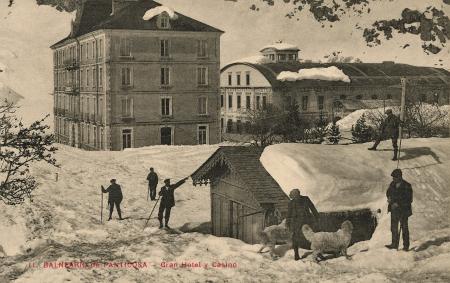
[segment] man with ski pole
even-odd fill
[[[175,206],[174,190],[180,186],[185,183],[185,181],[190,177],[186,177],[174,184],[170,184],[170,179],[165,179],[164,182],[165,185],[162,187],[159,193],[160,203],[158,218],[160,224],[159,229],[163,228],[163,224],[162,220],[164,215],[165,223],[165,227],[170,228],[168,225],[170,217],[171,210],[173,206]]]
[[[112,215],[114,207],[115,204],[116,208],[116,209],[119,216],[119,220],[123,220],[121,213],[120,204],[123,198],[123,197],[120,185],[116,184],[116,179],[111,179],[110,182],[111,184],[106,190],[102,185],[101,188],[102,193],[109,193],[108,197],[109,211],[109,217],[108,221],[112,219]]]

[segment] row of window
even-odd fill
[[[175,126],[165,126],[160,128],[160,144],[165,145],[174,145]],[[134,147],[134,141],[133,128],[124,128],[121,130],[122,138],[122,149],[130,148]],[[201,145],[202,144],[209,144],[209,126],[204,124],[197,124],[197,143]]]
[[[172,67],[160,67],[160,78],[159,82],[161,86],[170,86],[172,83]],[[128,66],[121,68],[121,82],[122,86],[133,86],[133,68]],[[200,66],[196,67],[197,85],[200,86],[208,86],[208,67]]]
[[[97,67],[99,68],[94,67],[90,68],[82,68],[80,71],[80,75],[76,72],[64,70],[65,71],[59,71],[55,72],[54,77],[54,84],[56,89],[60,89],[60,88],[68,86],[73,87],[77,87],[79,82],[81,87],[82,88],[91,86],[93,87],[97,87],[97,79],[98,81],[98,87],[101,88],[103,87],[104,76],[103,67]]]
[[[237,86],[241,86],[241,72],[236,72],[235,77],[235,85]],[[251,84],[250,75],[250,71],[246,71],[248,72],[245,72],[245,85],[248,86]],[[228,72],[228,84],[229,86],[233,85],[233,76],[232,72]]]
[[[59,109],[63,109],[68,111],[77,112],[76,102],[73,96],[66,95],[60,94],[56,95],[55,107]],[[95,114],[97,106],[97,101],[95,97],[90,97],[80,96],[80,109],[81,115],[87,114],[88,115]],[[134,117],[134,102],[133,98],[126,97],[121,99],[121,117],[126,118],[130,117]],[[173,100],[171,96],[162,96],[161,101],[160,115],[164,117],[171,116],[173,115]],[[198,115],[208,115],[208,102],[207,97],[198,97],[197,102],[197,111]],[[103,99],[101,96],[99,99],[99,104],[98,117],[102,118],[104,114]]]
[[[266,54],[264,55],[265,57],[270,59],[271,61],[275,61],[275,58],[277,58],[277,61],[296,61],[298,55],[294,53],[290,53],[292,54]],[[276,56],[278,57],[275,57]]]
[[[101,88],[103,87],[104,76],[103,67],[99,66],[98,68],[94,67],[90,68],[81,68],[80,71],[80,79],[81,77],[80,83],[81,87],[87,87],[91,86],[94,87],[98,85],[98,87]],[[98,84],[97,83],[97,78],[98,80]]]
[[[80,127],[79,139],[80,137],[79,143],[86,144],[99,149],[104,149],[104,140],[105,142],[104,133],[104,128],[93,125],[87,124],[81,124]],[[55,124],[56,132],[57,136],[63,136],[67,137],[75,132],[70,132],[71,122],[66,121],[62,117],[55,120],[56,126]],[[71,138],[74,139],[74,137]]]
[[[93,40],[86,42],[81,43],[80,46],[79,55],[75,45],[70,46],[63,49],[58,50],[54,52],[54,65],[59,67],[69,63],[99,58],[99,59],[104,57],[104,43],[103,39],[96,39],[98,40]]]
[[[170,96],[164,96],[160,98],[160,115],[164,117],[169,117],[173,115],[173,98]],[[124,118],[130,117],[134,117],[134,103],[133,98],[126,97],[121,99],[121,116]],[[197,115],[208,115],[208,102],[207,97],[198,97],[197,102]]]
[[[228,100],[226,101],[228,101],[227,105],[228,109],[233,109],[233,103],[235,100],[236,104],[236,109],[247,109],[245,110],[255,109],[259,110],[260,108],[265,109],[268,103],[268,101],[267,96],[256,95],[255,98],[256,99],[254,108],[252,106],[251,99],[251,95],[245,95],[245,105],[243,108],[242,103],[242,95],[239,93],[236,94],[236,99],[233,99],[234,95],[232,94],[227,94]],[[221,96],[221,107],[224,108],[225,106],[225,101],[223,93]]]
[[[128,38],[122,38],[120,41],[120,47],[119,53],[121,57],[131,57],[133,53],[133,40]],[[168,58],[172,55],[174,47],[172,41],[169,39],[159,39],[160,53],[161,58]],[[196,40],[196,53],[197,57],[202,58],[208,57],[208,40]]]
[[[221,118],[221,129],[223,132],[230,133],[236,133],[240,134],[248,132],[250,127],[250,123],[249,121],[243,122],[242,120],[238,119],[235,121],[231,120],[233,119],[228,119],[226,122],[226,126],[225,123],[224,118]]]
[[[96,41],[94,40],[86,42],[80,44],[80,49],[78,54],[76,46],[71,46],[54,52],[54,65],[59,67],[70,62],[81,61],[99,58],[100,59],[104,57],[104,43],[103,39],[99,39]],[[122,38],[120,41],[119,53],[121,57],[132,57],[133,43],[132,39]],[[160,39],[160,57],[171,57],[173,46],[169,39]],[[197,57],[208,57],[208,40],[197,40],[196,47],[197,45],[196,51]]]
[[[76,97],[69,95],[59,94],[55,94],[55,107],[59,109],[63,109],[73,113],[77,113],[80,111],[80,115],[92,115],[96,112],[97,106],[97,99],[94,97],[90,97],[80,96],[80,107],[78,111]],[[103,98],[99,96],[99,102],[98,117],[101,121],[104,115]]]

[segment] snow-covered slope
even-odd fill
[[[160,146],[116,152],[86,152],[61,145],[57,157],[63,168],[58,169],[42,164],[33,167],[33,171],[41,185],[34,195],[33,202],[16,207],[0,206],[3,213],[0,219],[0,242],[8,256],[0,259],[0,282],[18,278],[15,282],[148,282],[152,281],[177,282],[201,282],[208,280],[215,282],[366,282],[410,281],[415,282],[448,282],[449,278],[447,262],[450,257],[450,231],[448,218],[450,198],[449,185],[450,139],[414,139],[403,141],[405,152],[400,165],[404,170],[406,179],[412,183],[415,195],[413,213],[410,224],[413,251],[407,253],[388,250],[381,246],[389,242],[390,233],[384,205],[384,192],[390,179],[389,173],[396,166],[390,159],[389,143],[383,143],[378,152],[367,152],[367,145],[332,146],[326,145],[285,144],[268,147],[262,157],[263,163],[284,188],[299,187],[316,202],[319,210],[332,210],[356,206],[368,206],[382,209],[379,225],[372,240],[356,244],[350,248],[351,261],[341,257],[316,264],[307,259],[295,263],[292,252],[285,244],[277,248],[282,257],[273,262],[267,254],[257,254],[260,245],[248,245],[238,240],[194,233],[180,233],[157,229],[157,219],[151,219],[148,228],[143,231],[143,225],[154,204],[146,201],[146,175],[150,166],[155,168],[161,179],[168,177],[177,180],[191,173],[216,150],[217,146],[188,146],[178,147]],[[208,187],[193,187],[189,181],[176,191],[176,205],[172,210],[171,227],[193,226],[210,220],[210,200]],[[122,208],[126,220],[99,223],[101,196],[99,186],[104,185],[114,176],[123,187],[124,197]],[[93,262],[145,262],[148,266],[137,270],[131,267],[64,268],[52,269],[43,267],[44,261]],[[176,262],[180,264],[184,261],[201,263],[203,267],[163,267],[164,262]],[[234,267],[212,267],[213,262],[237,263]],[[28,263],[34,263],[36,268],[29,267]],[[59,173],[57,182],[54,174]]]

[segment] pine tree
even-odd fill
[[[364,114],[356,121],[356,124],[352,126],[352,130],[351,130],[353,142],[358,143],[364,143],[370,141],[372,138],[372,128],[370,127],[366,124],[366,120]]]
[[[280,121],[278,128],[277,134],[282,135],[284,142],[296,142],[302,140],[303,136],[304,126],[304,122],[300,117],[299,104],[294,100],[287,104],[285,108],[285,113]]]
[[[335,123],[334,122],[328,130],[328,140],[333,144],[338,144],[341,137],[340,130],[339,131],[339,126]]]

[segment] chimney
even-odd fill
[[[112,2],[112,11],[111,15],[113,15],[120,11],[120,10],[137,1],[138,0],[111,0]]]

